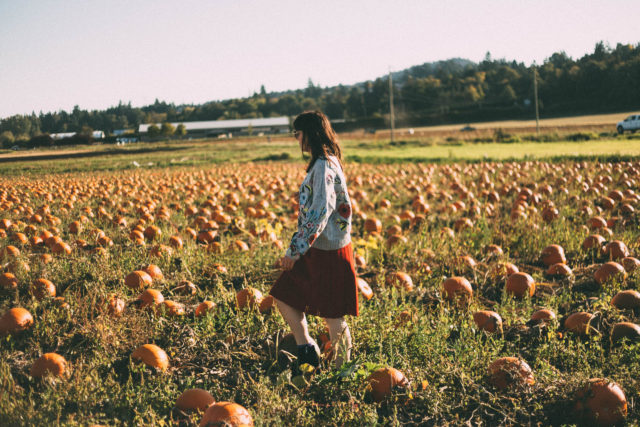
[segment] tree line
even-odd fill
[[[618,111],[640,108],[640,45],[617,44],[615,48],[599,41],[592,52],[574,60],[563,52],[555,53],[538,66],[526,66],[522,63],[492,58],[489,52],[479,64],[463,59],[453,59],[420,65],[392,73],[393,91],[397,126],[411,126],[531,117],[534,103],[534,68],[537,75],[540,113],[546,117],[564,115]],[[132,107],[130,103],[122,103],[102,111],[87,111],[75,106],[71,112],[63,111],[11,116],[0,120],[0,142],[5,146],[48,133],[71,132],[89,134],[91,130],[103,130],[108,136],[118,129],[136,129],[140,123],[157,123],[152,132],[162,135],[184,134],[184,129],[173,129],[169,122],[293,116],[304,110],[321,109],[333,120],[340,119],[337,129],[387,127],[389,120],[389,76],[382,76],[372,81],[323,88],[309,80],[307,88],[282,92],[267,92],[264,87],[249,97],[208,102],[200,105],[177,105],[157,100],[153,104],[142,107]]]

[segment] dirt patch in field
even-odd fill
[[[148,148],[134,149],[118,149],[97,151],[93,150],[56,151],[35,151],[27,153],[23,152],[0,155],[0,163],[24,161],[54,160],[63,159],[94,157],[115,155],[122,154],[136,154],[156,152],[180,151],[186,148],[182,146],[176,146],[174,147]]]

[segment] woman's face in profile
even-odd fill
[[[307,152],[309,151],[308,148],[304,142],[304,136],[302,131],[297,130],[295,131],[294,132],[294,137],[298,140],[300,147],[303,152]]]

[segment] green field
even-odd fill
[[[296,141],[284,139],[271,142],[261,139],[238,139],[229,141],[179,141],[155,143],[139,143],[120,148],[106,145],[87,147],[67,147],[63,150],[45,152],[63,155],[81,150],[87,157],[4,162],[0,159],[0,174],[8,175],[25,174],[37,174],[45,172],[69,172],[168,167],[200,166],[228,162],[237,162],[302,159]],[[567,141],[553,142],[477,143],[458,141],[451,143],[435,142],[430,139],[400,140],[393,144],[386,140],[342,140],[343,153],[347,161],[382,163],[405,161],[432,162],[526,160],[559,160],[563,157],[577,159],[600,159],[631,158],[640,155],[640,139],[629,136],[576,142]],[[42,150],[7,154],[3,157],[43,154]]]

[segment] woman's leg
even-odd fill
[[[324,320],[329,328],[330,338],[335,354],[334,364],[337,369],[341,367],[343,363],[350,360],[350,354],[352,346],[352,342],[350,330],[343,316],[339,318],[325,318]]]
[[[297,345],[311,344],[315,347],[318,354],[320,354],[319,348],[316,342],[309,334],[306,318],[304,313],[275,298],[277,307],[285,320],[290,327],[295,338]]]

